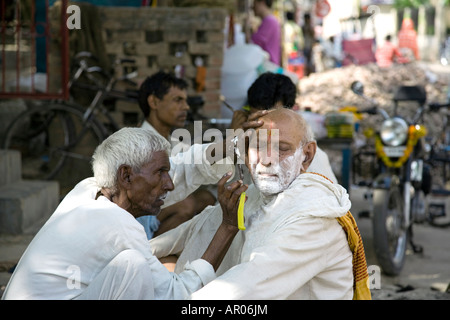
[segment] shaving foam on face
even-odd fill
[[[277,163],[273,163],[269,166],[263,166],[260,161],[255,165],[251,165],[252,167],[251,174],[256,187],[260,190],[263,195],[273,195],[281,192],[285,190],[299,174],[305,157],[302,147],[299,147],[294,154]]]

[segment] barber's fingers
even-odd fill
[[[243,123],[242,126],[244,130],[253,129],[257,128],[263,125],[264,123],[265,122],[259,119],[259,118],[263,116],[269,112],[266,110],[260,110],[249,115],[246,122]]]
[[[265,123],[261,120],[256,120],[254,121],[248,121],[243,123],[242,126],[243,130],[246,131],[250,129],[255,129],[262,126]]]
[[[242,126],[247,120],[248,114],[249,113],[243,110],[237,110],[235,111],[234,111],[232,119],[230,126],[230,128],[236,130],[242,127]]]
[[[222,185],[218,188],[218,199],[221,204],[226,206],[228,209],[232,209],[234,205],[236,205],[241,194],[243,192],[249,187],[240,180],[238,180],[233,182],[226,186]]]
[[[229,202],[229,200],[234,192],[242,185],[242,181],[238,180],[239,181],[235,181],[223,187],[222,189],[218,189],[218,197],[223,201]]]
[[[248,185],[243,184],[242,180],[239,180],[232,183],[225,187],[224,193],[218,195],[222,208],[226,210],[228,214],[235,215],[237,214],[238,207],[241,194],[248,189]]]
[[[270,111],[266,110],[259,110],[259,111],[252,113],[248,116],[248,121],[254,121],[261,117],[265,115]]]
[[[238,206],[239,199],[242,193],[246,191],[248,189],[248,185],[241,183],[243,182],[239,180],[238,182],[240,182],[240,186],[233,191],[230,197],[230,203],[234,203],[234,205]]]
[[[237,199],[240,195],[240,194],[246,190],[248,186],[244,185],[241,179],[232,183],[226,187],[229,192],[229,198],[233,198]]]
[[[226,182],[231,178],[232,172],[228,172],[219,180],[218,185],[218,194],[223,193],[225,186]]]

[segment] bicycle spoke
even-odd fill
[[[83,108],[63,103],[54,103],[56,104],[41,105],[37,108],[26,111],[15,119],[6,132],[4,148],[18,150],[22,155],[22,168],[23,178],[43,180],[52,179],[58,181],[63,194],[66,190],[71,188],[82,179],[92,175],[90,163],[94,149],[103,139],[103,131],[93,118],[89,124],[83,123]]]
[[[64,151],[60,150],[61,154],[62,154],[67,157],[74,159],[82,160],[88,162],[90,162],[92,158],[91,156],[88,156],[72,152]]]

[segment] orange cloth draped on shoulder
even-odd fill
[[[369,287],[369,277],[363,244],[361,236],[355,220],[349,210],[346,215],[337,219],[339,223],[346,232],[350,248],[353,254],[353,264],[354,286],[354,293],[353,300],[371,300],[371,293]]]

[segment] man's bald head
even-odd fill
[[[314,141],[314,137],[312,129],[302,116],[296,112],[290,109],[282,108],[278,108],[274,109],[271,109],[267,114],[258,119],[264,121],[264,125],[259,128],[262,129],[278,129],[282,135],[282,133],[294,137],[301,144],[305,144],[309,142]]]

